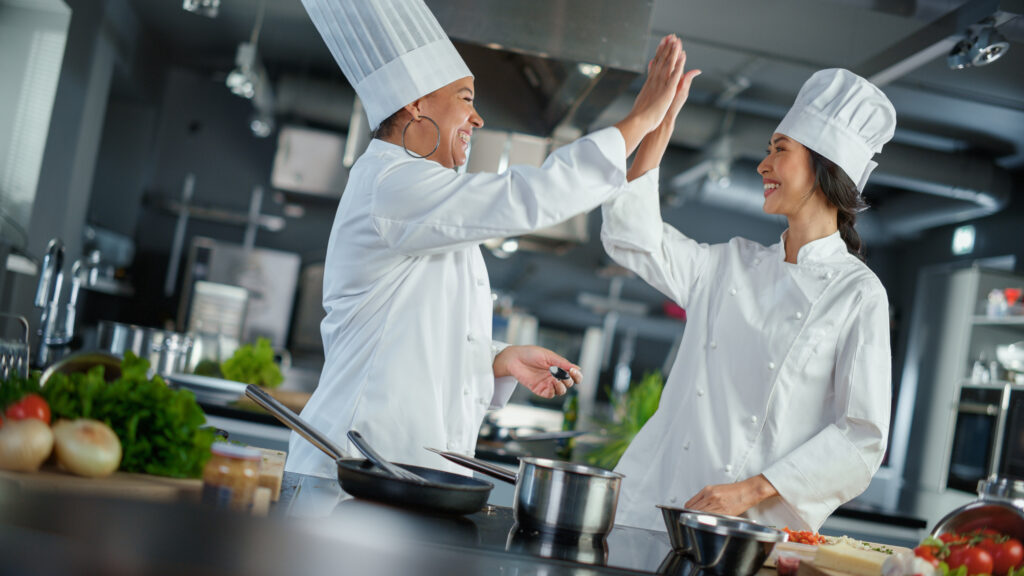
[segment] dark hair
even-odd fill
[[[399,116],[402,110],[402,108],[395,112],[395,113],[383,120],[374,132],[373,137],[376,138],[383,138],[390,137],[398,127],[399,121]]]
[[[862,240],[854,227],[857,214],[868,208],[867,204],[864,200],[852,179],[836,164],[815,151],[808,149],[810,153],[812,166],[815,173],[816,183],[823,193],[827,201],[838,210],[837,221],[839,232],[849,252],[864,261]]]

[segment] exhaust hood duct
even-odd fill
[[[569,126],[587,130],[600,114],[647,69],[654,0],[426,0],[444,29],[453,40],[475,76],[479,110],[490,128],[549,137],[557,128]]]

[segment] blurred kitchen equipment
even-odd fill
[[[680,514],[679,520],[692,544],[690,554],[696,563],[705,573],[718,574],[725,576],[750,576],[758,571],[776,544],[787,539],[785,532],[777,529],[760,525],[746,520],[696,512]]]
[[[237,286],[200,280],[195,282],[191,301],[187,331],[218,334],[237,340],[241,339],[244,332],[246,309],[249,295],[247,290]]]
[[[161,330],[156,328],[144,327],[103,320],[99,323],[97,347],[101,350],[122,358],[129,350],[138,357],[147,359],[153,372],[165,376],[172,373],[185,371],[189,366],[192,353],[193,340],[190,335]]]
[[[530,530],[604,536],[612,529],[622,476],[618,473],[594,467],[542,458],[520,457],[519,472],[515,473],[483,461],[456,453],[427,448],[452,462],[506,482],[515,484],[514,503],[514,517],[519,525]]]
[[[987,479],[979,481],[977,493],[978,491],[979,500],[1006,502],[1021,510],[1024,510],[1024,480],[997,476],[993,476]]]
[[[152,354],[151,332],[155,329],[105,320],[99,323],[98,330],[98,346],[101,350],[109,352],[114,355],[123,357],[126,351],[131,351],[138,357],[150,359]]]
[[[115,380],[121,376],[121,359],[109,353],[92,351],[71,354],[52,364],[43,372],[40,378],[40,386],[45,386],[51,377],[57,373],[68,374],[88,371],[94,367],[99,365],[104,367],[104,379],[108,382]]]
[[[1017,372],[1024,372],[1024,340],[1010,344],[997,346],[996,351],[996,356],[1000,364],[1007,370]]]
[[[154,332],[154,335],[159,335],[159,342],[153,341],[154,351],[157,356],[157,362],[151,366],[157,374],[167,375],[184,371],[188,365],[193,343],[192,336],[170,332]]]
[[[319,354],[323,354],[323,344],[320,329],[320,325],[326,314],[323,307],[323,292],[324,262],[306,265],[302,270],[298,290],[299,291],[291,333],[291,348],[297,352],[309,352]]]
[[[656,505],[661,511],[668,535],[674,552],[683,555],[691,555],[693,552],[694,543],[689,539],[689,535],[680,522],[680,515],[688,513],[709,514],[712,516],[718,516],[727,519],[740,519],[734,517],[697,511],[689,509],[660,505]]]
[[[559,440],[573,438],[581,435],[586,432],[573,430],[565,431],[553,431],[549,432],[538,426],[506,426],[501,424],[490,412],[485,417],[479,433],[479,438],[486,441],[497,442],[502,442],[519,441],[517,442]]]
[[[341,448],[295,413],[285,407],[268,394],[255,386],[249,385],[246,389],[246,395],[326,454],[336,461],[338,481],[343,491],[355,497],[437,514],[454,515],[470,514],[480,510],[486,503],[493,486],[488,482],[448,472],[422,467],[402,464],[398,465],[428,480],[428,484],[421,484],[392,476],[372,465],[368,460],[349,458]]]
[[[994,476],[1024,478],[1024,388],[1003,381],[993,381],[986,383],[964,383],[960,389],[949,449],[946,483],[948,487],[967,492],[973,492],[980,481]]]
[[[70,310],[71,325],[60,326],[62,288],[64,275],[63,271],[64,245],[58,237],[49,241],[46,255],[44,257],[34,302],[35,307],[42,309],[40,320],[39,337],[34,364],[39,367],[44,367],[65,354],[72,338],[74,317],[73,310]]]
[[[29,324],[24,317],[12,314],[0,313],[0,322],[5,330],[0,333],[0,382],[14,375],[26,378],[28,374],[30,353],[29,340]],[[8,338],[11,323],[18,323],[17,329],[18,335],[14,338]]]
[[[374,464],[392,476],[421,484],[427,484],[426,480],[415,474],[393,464],[384,458],[378,453],[372,447],[358,431],[353,429],[348,431],[347,436],[356,448],[369,460]]]
[[[178,324],[179,331],[194,326],[190,315],[193,309],[192,300],[196,297],[194,287],[200,281],[243,288],[247,291],[248,297],[245,306],[244,323],[239,340],[243,342],[255,341],[259,337],[266,337],[274,347],[282,347],[286,345],[301,258],[296,254],[260,248],[247,249],[240,245],[221,242],[207,238],[195,237],[193,243],[188,265],[185,271],[185,287],[179,307]],[[189,331],[218,332],[223,331],[207,319],[202,327],[196,326]]]
[[[195,396],[197,401],[204,404],[225,405],[238,401],[245,393],[247,385],[242,383],[219,378],[181,373],[171,373],[164,376],[168,384],[174,387],[191,390]]]

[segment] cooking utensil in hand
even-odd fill
[[[623,475],[600,468],[543,458],[527,457],[520,458],[519,471],[515,473],[480,460],[455,453],[425,448],[455,463],[503,481],[515,484],[514,503],[514,518],[521,527],[546,532],[599,535],[603,536],[612,530],[619,491]]]
[[[558,380],[562,381],[571,379],[570,374],[563,369],[559,367],[555,366],[550,366],[550,374]]]
[[[377,466],[394,476],[422,484],[428,483],[425,479],[415,474],[397,466],[385,459],[371,447],[359,431],[352,429],[346,434],[349,439],[364,456]]]
[[[247,396],[336,461],[338,482],[343,491],[357,498],[361,498],[435,514],[450,515],[463,515],[478,511],[485,505],[493,487],[491,483],[474,478],[434,469],[402,464],[396,464],[427,480],[428,484],[420,484],[387,474],[364,459],[349,458],[342,449],[298,415],[256,386],[249,385],[246,389]]]
[[[16,321],[19,325],[19,331],[24,333],[18,340],[6,339],[0,333],[0,381],[15,375],[25,378],[28,376],[30,351],[29,350],[29,324],[23,316],[0,313],[0,319]]]

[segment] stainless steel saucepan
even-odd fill
[[[520,527],[545,532],[556,532],[605,536],[612,530],[619,492],[623,475],[600,468],[543,458],[521,457],[517,474],[486,462],[454,453],[427,448],[455,463],[503,481],[515,484],[514,516]]]

